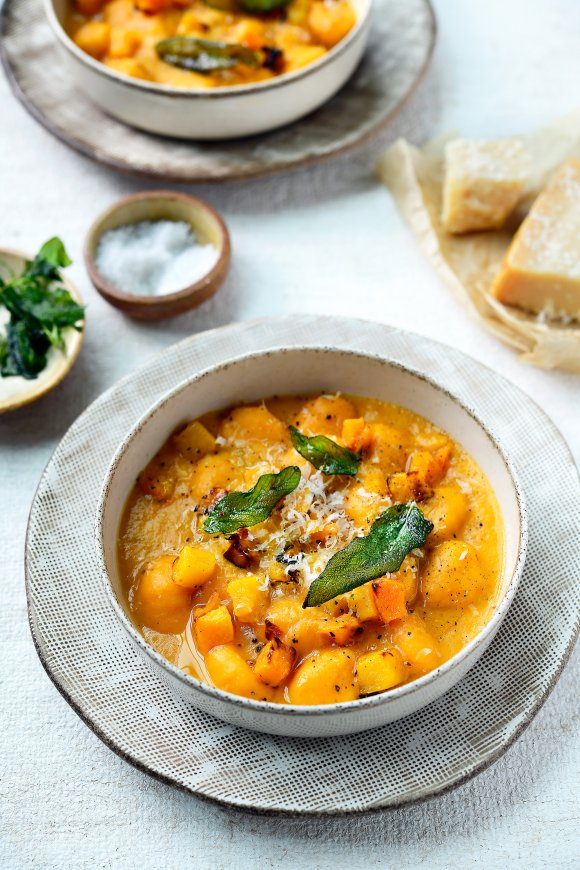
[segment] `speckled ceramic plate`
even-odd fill
[[[261,175],[312,163],[346,151],[377,133],[400,110],[422,79],[432,54],[436,33],[435,19],[429,0],[376,0],[370,41],[362,64],[344,88],[323,107],[295,124],[269,134],[231,142],[197,142],[176,141],[151,135],[129,127],[103,113],[78,91],[59,55],[57,44],[42,9],[42,0],[5,0],[2,10],[0,55],[14,92],[31,114],[50,131],[72,147],[98,161],[117,169],[148,176],[179,181],[215,181]]]
[[[557,429],[528,396],[497,374],[459,352],[432,341],[382,325],[345,319],[293,316],[226,327],[182,341],[108,391],[86,410],[63,438],[43,474],[31,510],[26,549],[26,576],[30,621],[34,640],[45,669],[68,702],[107,745],[135,766],[193,794],[231,806],[263,812],[337,814],[393,807],[428,798],[457,786],[496,760],[524,729],[552,689],[571,650],[578,631],[577,560],[570,556],[578,540],[577,509],[580,487],[571,454]],[[387,357],[431,376],[469,405],[482,420],[491,421],[512,461],[525,492],[529,514],[529,546],[523,577],[504,623],[489,649],[462,681],[439,700],[413,715],[384,727],[351,736],[315,740],[279,738],[238,729],[199,712],[171,692],[133,647],[107,600],[96,567],[94,534],[95,514],[104,474],[122,438],[151,404],[180,381],[216,363],[250,351],[306,345],[316,347],[340,347]]]

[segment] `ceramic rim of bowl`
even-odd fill
[[[316,347],[298,346],[245,354],[206,369],[192,378],[183,381],[167,393],[151,408],[143,414],[118,448],[107,471],[96,513],[95,534],[99,574],[104,585],[106,595],[122,625],[139,647],[159,666],[183,683],[185,687],[199,691],[217,700],[259,712],[266,712],[281,716],[321,716],[339,713],[354,714],[359,710],[375,707],[417,692],[460,664],[499,627],[515,595],[525,562],[528,538],[527,510],[523,493],[516,473],[501,443],[473,410],[451,392],[417,370],[385,357],[325,346]],[[271,356],[302,351],[307,352],[338,353],[382,364],[415,377],[455,403],[478,425],[501,458],[514,488],[520,524],[516,561],[510,578],[490,619],[476,636],[457,653],[435,669],[412,681],[384,692],[350,701],[324,705],[294,705],[255,700],[236,695],[210,685],[188,674],[170,662],[153,648],[133,625],[119,602],[110,582],[105,559],[103,536],[103,520],[107,501],[117,467],[145,424],[154,416],[162,412],[167,403],[183,390],[218,370],[223,371],[249,359],[266,359]]]
[[[83,318],[80,330],[75,330],[76,335],[66,359],[66,363],[58,367],[51,377],[41,382],[36,390],[32,390],[14,398],[0,401],[0,414],[7,413],[26,406],[45,396],[60,384],[71,371],[78,357],[83,343],[85,332],[85,319]],[[4,255],[27,261],[33,259],[33,255],[18,249],[6,247],[0,247],[0,261]],[[75,285],[60,269],[60,279],[75,301],[82,305],[83,301]],[[30,381],[31,385],[38,382],[38,378]]]
[[[176,308],[183,302],[182,312],[201,304],[217,292],[225,278],[231,257],[231,239],[226,223],[217,210],[201,199],[179,192],[166,190],[139,192],[123,198],[109,207],[96,218],[86,234],[84,246],[84,260],[90,279],[100,294],[113,305],[116,299],[125,306],[127,311],[132,308],[147,308],[152,312],[175,304]],[[151,201],[177,201],[196,208],[207,213],[217,226],[221,239],[220,247],[216,249],[219,257],[213,267],[198,280],[174,292],[151,296],[129,293],[111,283],[99,270],[96,263],[95,254],[99,242],[106,229],[101,229],[102,225],[112,216],[132,203]],[[120,225],[127,226],[151,218],[143,217]],[[170,221],[176,218],[165,218]],[[194,223],[191,228],[195,231]],[[186,307],[188,300],[191,304]]]
[[[77,46],[67,33],[56,15],[53,0],[44,0],[44,7],[52,29],[63,46],[81,62],[103,77],[116,82],[127,87],[167,97],[187,97],[213,100],[238,95],[247,95],[266,91],[296,82],[316,72],[343,54],[369,22],[373,6],[373,0],[366,0],[366,6],[362,13],[357,16],[357,20],[351,31],[322,57],[303,68],[279,75],[269,80],[242,85],[207,88],[179,88],[164,84],[146,81],[121,74],[93,58]]]

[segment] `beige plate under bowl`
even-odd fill
[[[554,685],[570,653],[578,631],[577,562],[569,556],[577,542],[577,510],[580,488],[573,460],[560,433],[536,404],[524,393],[497,374],[452,348],[384,325],[346,319],[297,315],[224,327],[192,337],[168,349],[105,393],[80,416],[59,444],[42,477],[32,506],[26,546],[26,580],[31,630],[41,661],[60,692],[89,726],[111,749],[139,768],[192,794],[230,806],[265,812],[339,814],[399,806],[431,797],[462,783],[497,760],[532,719]],[[135,648],[108,601],[93,552],[97,505],[106,472],[121,440],[148,408],[178,383],[235,355],[303,345],[341,348],[389,358],[428,375],[436,372],[438,383],[456,395],[484,420],[490,420],[509,455],[526,496],[530,531],[526,564],[516,595],[495,640],[467,675],[441,698],[411,716],[364,733],[316,740],[277,737],[237,728],[204,714],[169,690]]]
[[[80,351],[84,335],[84,327],[79,331],[69,328],[65,333],[65,349],[64,353],[54,350],[49,351],[49,365],[36,379],[28,380],[18,378],[0,379],[0,385],[4,382],[10,388],[14,387],[14,394],[5,398],[0,394],[0,413],[17,409],[33,402],[40,398],[53,389],[61,382],[71,369]],[[33,255],[12,249],[0,248],[0,264],[6,264],[10,270],[17,274],[24,268],[25,261],[32,259]],[[82,300],[75,286],[63,274],[62,283],[78,303],[82,305]]]
[[[224,281],[230,262],[230,236],[225,223],[215,210],[201,200],[181,193],[168,191],[148,191],[127,197],[114,204],[97,219],[88,232],[85,244],[85,264],[91,281],[100,294],[111,304],[136,319],[157,320],[178,315],[196,307],[213,296]],[[95,258],[98,243],[103,233],[135,222],[169,220],[189,223],[200,244],[212,244],[218,252],[218,259],[210,271],[196,282],[176,292],[155,296],[141,296],[124,292],[110,283],[97,269]]]
[[[422,79],[431,58],[436,36],[435,18],[429,0],[375,0],[370,38],[362,63],[343,89],[320,109],[289,126],[268,134],[221,143],[176,141],[138,131],[110,117],[97,108],[77,89],[66,65],[62,63],[57,43],[44,12],[42,0],[5,0],[2,10],[0,54],[9,80],[16,95],[35,118],[55,135],[72,147],[98,161],[120,170],[168,180],[193,181],[216,181],[262,175],[316,162],[348,150],[380,131],[404,105]]]

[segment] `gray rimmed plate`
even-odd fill
[[[328,103],[302,120],[269,134],[226,142],[198,142],[176,141],[138,131],[107,115],[95,106],[78,90],[58,52],[58,46],[43,9],[42,0],[5,0],[0,17],[0,56],[13,91],[34,118],[65,143],[95,160],[118,170],[153,177],[179,181],[217,181],[263,175],[317,162],[349,150],[379,132],[406,103],[423,77],[431,59],[436,37],[435,18],[429,0],[376,0],[371,35],[363,62],[344,88]]]
[[[42,477],[31,511],[26,554],[27,586],[31,627],[40,658],[57,687],[92,729],[115,751],[143,770],[199,796],[255,811],[333,814],[391,807],[427,798],[458,785],[493,762],[526,726],[550,691],[572,647],[578,628],[575,566],[563,547],[554,547],[554,541],[576,541],[575,513],[580,495],[577,474],[567,446],[549,419],[525,394],[499,376],[455,350],[382,325],[350,320],[298,316],[234,325],[185,340],[108,391],[79,418],[61,442]],[[439,382],[469,403],[483,418],[495,417],[497,430],[510,454],[527,496],[530,527],[528,556],[522,580],[504,624],[487,652],[463,680],[439,701],[400,721],[367,733],[322,740],[286,739],[241,730],[206,716],[172,694],[133,649],[104,595],[94,561],[93,524],[103,476],[117,445],[139,415],[177,382],[236,353],[303,344],[323,344],[378,354],[387,346],[391,358],[423,372],[436,370]]]

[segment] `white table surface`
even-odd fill
[[[551,415],[580,459],[580,378],[528,367],[466,316],[432,272],[371,169],[378,153],[398,134],[420,142],[432,134],[456,128],[468,135],[508,134],[533,128],[578,106],[580,4],[564,0],[436,0],[441,34],[432,67],[418,94],[390,130],[362,151],[314,169],[260,181],[188,188],[220,208],[231,227],[234,249],[231,273],[219,295],[196,312],[159,325],[141,325],[124,318],[101,300],[89,283],[81,262],[82,240],[93,218],[117,198],[153,185],[109,172],[69,150],[34,123],[14,98],[0,76],[0,243],[33,250],[54,233],[62,236],[76,262],[71,271],[89,306],[86,343],[72,374],[57,392],[29,408],[0,418],[0,550],[1,557],[0,655],[1,661],[0,868],[15,868],[247,868],[427,867],[436,870],[471,866],[580,867],[579,814],[578,653],[574,654],[553,694],[520,740],[491,769],[449,795],[406,810],[340,820],[272,819],[225,811],[170,789],[128,766],[103,745],[66,705],[46,676],[34,652],[27,624],[22,558],[27,515],[37,480],[57,441],[77,415],[108,386],[171,343],[211,327],[270,314],[308,312],[363,316],[410,329],[456,346],[498,370],[529,393]]]

